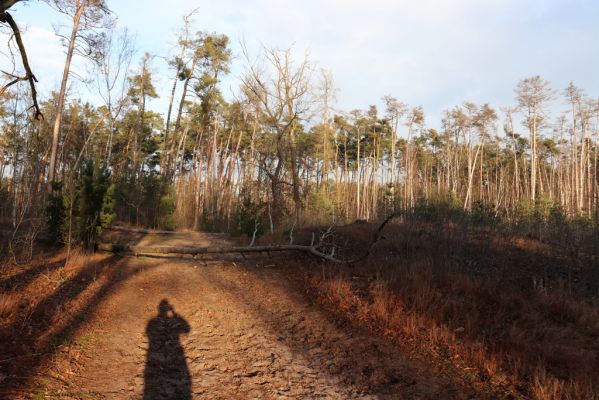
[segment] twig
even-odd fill
[[[289,233],[289,245],[292,245],[293,243],[293,233],[297,223],[297,221],[294,221],[294,223]]]
[[[349,263],[353,263],[361,261],[365,259],[370,255],[372,251],[375,246],[380,240],[385,239],[381,234],[386,225],[399,215],[399,213],[393,213],[384,220],[384,221],[375,232],[372,240],[366,252],[360,257],[348,262]]]
[[[249,247],[251,247],[254,245],[256,238],[257,233],[260,225],[260,223],[256,218],[255,223],[255,228],[253,233],[251,243],[250,241]]]

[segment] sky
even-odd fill
[[[223,83],[223,91],[228,98],[237,90],[244,65],[240,43],[245,43],[251,53],[256,54],[261,45],[287,48],[292,46],[299,59],[307,49],[313,63],[332,73],[337,91],[336,108],[347,111],[375,104],[382,110],[382,96],[391,95],[410,105],[424,107],[429,127],[439,127],[442,111],[466,101],[482,104],[488,102],[497,108],[515,104],[514,89],[519,80],[538,74],[548,80],[559,93],[572,81],[596,98],[599,92],[599,0],[235,0],[106,0],[121,25],[135,34],[138,59],[145,52],[157,55],[153,62],[158,88],[165,94],[153,104],[154,111],[165,112],[170,75],[163,58],[173,54],[176,35],[182,24],[182,15],[193,9],[198,9],[192,29],[225,34],[230,37],[234,58],[231,76]],[[24,38],[42,93],[58,88],[64,63],[64,51],[54,33],[54,26],[68,24],[67,20],[39,0],[14,7],[13,16],[26,31]],[[566,109],[564,102],[558,99],[554,107]],[[94,95],[80,89],[81,97]],[[74,68],[83,68],[79,59]]]

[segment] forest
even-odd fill
[[[233,60],[227,35],[193,30],[193,14],[184,16],[175,55],[136,54],[132,36],[116,26],[115,17],[102,4],[55,2],[55,8],[72,20],[72,32],[65,39],[67,58],[60,89],[32,107],[31,88],[22,84],[5,87],[2,93],[1,216],[17,241],[30,240],[46,228],[48,220],[55,240],[90,244],[91,236],[114,219],[129,225],[165,229],[243,230],[243,220],[259,220],[260,230],[290,229],[293,224],[331,224],[381,218],[399,210],[404,211],[443,202],[474,217],[513,224],[569,218],[587,226],[597,220],[598,182],[597,170],[599,101],[574,84],[558,89],[539,76],[522,79],[514,89],[514,104],[503,107],[465,102],[444,111],[441,130],[427,128],[425,110],[385,94],[384,109],[338,110],[334,107],[336,88],[331,74],[294,49],[263,48],[260,55],[244,54],[238,62],[245,62],[245,70],[233,99],[225,100],[220,85]],[[152,65],[165,59],[172,70],[172,84],[157,91],[152,78]],[[70,83],[78,78],[98,94],[98,102],[92,104],[69,94]],[[88,77],[70,76],[72,56],[89,67]],[[167,110],[151,110],[146,107],[149,98],[168,98]]]
[[[37,91],[38,80],[47,79],[33,72],[27,61],[35,58],[17,28],[27,23],[9,16],[20,1],[1,1],[3,53],[12,70],[4,70],[0,99],[0,248],[5,278],[0,285],[7,293],[26,292],[0,303],[0,315],[7,335],[16,334],[17,304],[38,290],[62,290],[64,283],[44,289],[9,285],[26,268],[43,270],[52,263],[78,274],[75,264],[84,258],[83,269],[97,262],[93,274],[111,274],[108,261],[92,251],[118,233],[114,228],[131,230],[125,241],[141,232],[198,235],[222,233],[241,246],[309,243],[319,231],[323,253],[342,260],[369,246],[370,257],[364,262],[338,266],[307,256],[301,282],[325,309],[393,342],[405,340],[401,352],[421,341],[428,342],[425,359],[437,364],[455,354],[452,364],[460,373],[445,373],[461,390],[423,394],[424,398],[466,398],[467,392],[479,398],[592,399],[598,395],[599,275],[599,93],[589,93],[573,81],[566,87],[556,87],[539,75],[524,76],[514,85],[512,104],[462,102],[444,110],[437,128],[427,122],[427,112],[421,105],[405,103],[401,94],[384,94],[366,109],[338,109],[334,75],[296,45],[282,49],[264,44],[256,54],[245,47],[236,55],[226,34],[198,29],[194,10],[182,15],[177,36],[168,39],[177,44],[170,54],[140,53],[135,39],[103,0],[45,0],[66,25],[61,30],[65,59],[59,88],[48,95]],[[391,391],[395,381],[382,379],[363,391],[330,398],[356,398],[381,384]],[[169,85],[156,85],[156,68],[169,68]],[[376,230],[389,217],[385,238]],[[64,398],[47,389],[43,398]],[[0,387],[4,380],[15,371],[0,373]],[[165,109],[151,107],[159,97]],[[242,73],[231,78],[234,63]],[[37,300],[28,305],[36,315]],[[230,91],[223,82],[236,82]]]

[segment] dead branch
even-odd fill
[[[107,243],[99,243],[97,247],[97,251],[103,251],[115,253],[126,252],[131,252],[138,256],[149,255],[166,255],[171,254],[190,255],[194,256],[206,254],[249,253],[272,252],[298,251],[308,253],[331,262],[338,263],[346,263],[346,261],[340,260],[321,252],[312,246],[294,245],[245,246],[220,246],[198,247],[183,247],[161,246],[135,246]]]
[[[37,98],[37,92],[35,84],[38,80],[33,73],[30,66],[27,55],[18,26],[8,11],[0,14],[0,22],[7,23],[11,28],[20,53],[24,69],[25,69],[25,75],[21,77],[13,76],[14,79],[5,85],[0,90],[0,95],[4,94],[7,89],[13,85],[21,81],[28,81],[30,85],[33,104],[32,108],[34,109],[35,115],[35,119],[38,120],[43,119],[43,115],[40,109]],[[13,1],[10,5],[14,4]]]
[[[382,235],[382,232],[388,223],[389,223],[395,218],[399,216],[399,213],[395,213],[388,216],[378,228],[374,233],[373,238],[366,251],[362,256],[355,259],[347,263],[353,263],[361,261],[367,258],[371,253],[377,243],[381,240],[387,239]]]
[[[175,234],[178,232],[173,231],[155,230],[139,228],[131,228],[119,226],[113,226],[105,230],[118,231],[133,233],[155,234]]]
[[[20,1],[23,1],[21,0],[3,0],[1,1],[0,2],[0,13],[3,13],[10,8],[15,4]]]
[[[297,221],[294,221],[294,223],[289,232],[289,245],[292,245],[294,240],[293,235],[293,233],[297,223]]]
[[[249,247],[253,247],[255,242],[258,230],[259,230],[260,223],[256,218],[255,223],[255,229],[254,229],[251,241],[249,245]]]
[[[352,264],[366,259],[371,253],[377,243],[385,237],[381,234],[385,226],[398,214],[392,214],[381,224],[375,232],[373,238],[366,251],[362,256],[353,259],[347,260],[340,259],[335,257],[336,248],[333,244],[328,254],[321,249],[326,239],[332,235],[333,228],[329,227],[321,236],[318,244],[314,245],[314,236],[310,245],[275,245],[253,246],[253,243],[248,246],[219,246],[197,247],[150,246],[143,246],[103,243],[99,243],[96,250],[116,253],[123,252],[130,252],[136,255],[166,255],[171,254],[190,255],[195,256],[205,254],[249,253],[272,252],[298,251],[310,254],[323,260],[338,264]],[[147,230],[140,229],[132,230],[127,229],[126,231],[130,231],[148,233],[157,233]],[[115,230],[125,230],[120,228]]]

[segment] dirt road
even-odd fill
[[[127,275],[127,270],[136,271],[114,286],[44,370],[37,381],[36,398],[139,399],[358,399],[405,399],[472,398],[470,394],[431,372],[425,366],[404,358],[389,344],[368,334],[337,323],[308,298],[295,272],[290,272],[283,258],[205,263],[193,260],[138,258],[133,257],[122,259],[114,266]]]

